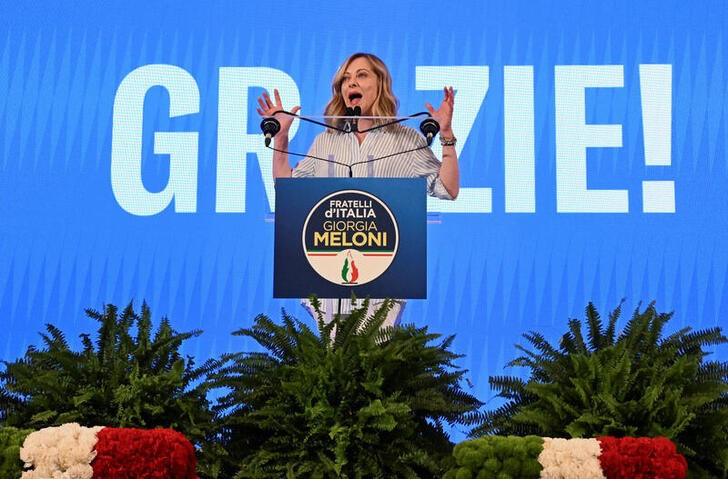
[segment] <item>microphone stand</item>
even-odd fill
[[[321,126],[335,130],[346,134],[354,132],[366,133],[400,123],[410,119],[425,115],[429,117],[420,124],[420,128],[426,136],[425,145],[415,148],[387,155],[374,159],[356,162],[349,164],[329,159],[279,149],[270,146],[270,139],[266,137],[266,147],[275,151],[301,157],[307,157],[326,162],[340,165],[349,169],[349,178],[353,177],[353,166],[364,164],[392,157],[398,155],[417,151],[431,146],[432,137],[439,129],[439,124],[432,118],[428,112],[419,112],[409,116],[401,117],[389,122],[381,124],[362,130],[358,130],[358,120],[360,108],[355,109],[347,108],[347,115],[339,117],[327,117],[330,118],[346,118],[353,119],[353,126],[347,122],[347,127],[341,128],[332,124],[320,122],[308,117],[301,116],[284,110],[279,110],[273,113],[271,117],[266,117],[261,124],[261,129],[268,122],[272,120],[277,123],[274,117],[276,114],[281,113]],[[278,129],[274,132],[263,130],[268,134],[276,135]],[[436,127],[436,131],[431,130],[433,123]]]
[[[429,112],[419,112],[411,115],[398,118],[393,121],[374,126],[365,130],[344,129],[332,124],[320,122],[313,119],[312,117],[302,116],[283,110],[276,110],[269,118],[273,118],[276,114],[281,113],[311,123],[338,131],[344,133],[350,133],[357,130],[360,133],[367,133],[374,130],[387,127],[399,123],[406,121],[410,119],[422,116],[430,116]],[[346,118],[356,120],[359,115],[353,114],[352,115],[336,116],[331,116],[327,118]],[[393,117],[384,117],[388,119]]]

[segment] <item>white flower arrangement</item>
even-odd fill
[[[578,439],[544,438],[543,450],[537,459],[543,468],[540,474],[540,479],[605,479],[599,459],[601,448],[598,439]]]
[[[93,479],[93,469],[90,464],[96,456],[95,448],[98,432],[104,427],[83,427],[76,423],[68,423],[57,427],[50,427],[30,434],[25,440],[23,446],[20,450],[20,458],[25,464],[26,469],[34,468],[23,472],[21,479]]]

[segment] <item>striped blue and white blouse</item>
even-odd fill
[[[425,140],[415,129],[402,125],[398,125],[391,131],[380,129],[369,132],[360,145],[355,135],[339,132],[319,134],[315,139],[306,157],[297,164],[292,173],[293,177],[349,177],[349,164],[351,166],[353,177],[402,178],[423,177],[427,178],[428,194],[443,199],[453,199],[444,187],[439,177],[440,162],[426,144]]]
[[[360,145],[355,135],[341,132],[322,133],[317,136],[308,152],[308,156],[299,162],[292,172],[292,177],[349,177],[350,167],[353,177],[407,178],[414,177],[426,177],[429,195],[443,199],[453,199],[442,184],[439,174],[441,163],[426,144],[425,139],[413,128],[402,125],[397,125],[391,130],[380,129],[369,132]],[[353,308],[360,307],[363,300],[357,300],[353,305],[350,298],[344,299],[321,298],[321,306],[325,321],[330,322],[339,310],[343,314],[349,314]],[[405,304],[405,300],[396,300],[395,307],[391,310],[385,326],[398,323]],[[369,309],[370,314],[382,303],[383,299],[371,299]],[[312,308],[308,300],[303,300],[303,305],[314,315]]]

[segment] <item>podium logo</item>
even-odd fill
[[[302,238],[304,252],[311,267],[323,278],[338,285],[355,286],[365,284],[374,280],[383,274],[393,262],[398,249],[399,233],[396,219],[385,203],[372,194],[357,190],[342,190],[329,195],[318,202],[310,211],[305,221]]]

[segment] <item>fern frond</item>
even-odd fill
[[[391,299],[386,299],[377,309],[373,314],[365,317],[359,328],[359,334],[368,341],[374,340],[382,326],[386,320],[388,314],[394,305],[394,301]],[[368,308],[368,304],[369,298],[365,298],[365,304],[361,307],[366,311]]]
[[[362,307],[353,309],[348,315],[336,314],[333,321],[336,325],[332,347],[336,350],[344,346],[350,341],[352,337],[358,334],[359,329],[366,319],[366,314],[369,304],[369,297],[363,303]],[[355,301],[352,298],[352,303]]]
[[[592,351],[599,350],[607,345],[608,341],[605,334],[602,330],[603,326],[599,314],[591,301],[589,302],[586,308],[586,317],[588,329],[587,331],[587,335],[589,342],[589,346]]]
[[[529,331],[529,332],[522,335],[531,345],[541,353],[540,357],[553,359],[560,355],[556,348],[553,347],[545,338],[542,334],[533,331]]]
[[[47,347],[52,348],[63,350],[68,350],[69,347],[64,334],[60,329],[51,324],[46,324],[46,329],[50,335],[50,339],[46,336],[42,334]]]
[[[614,345],[616,340],[615,336],[616,332],[616,325],[619,318],[621,314],[622,307],[626,299],[622,298],[620,302],[617,306],[609,315],[609,319],[607,328],[604,335],[605,340],[606,344],[610,346]]]

